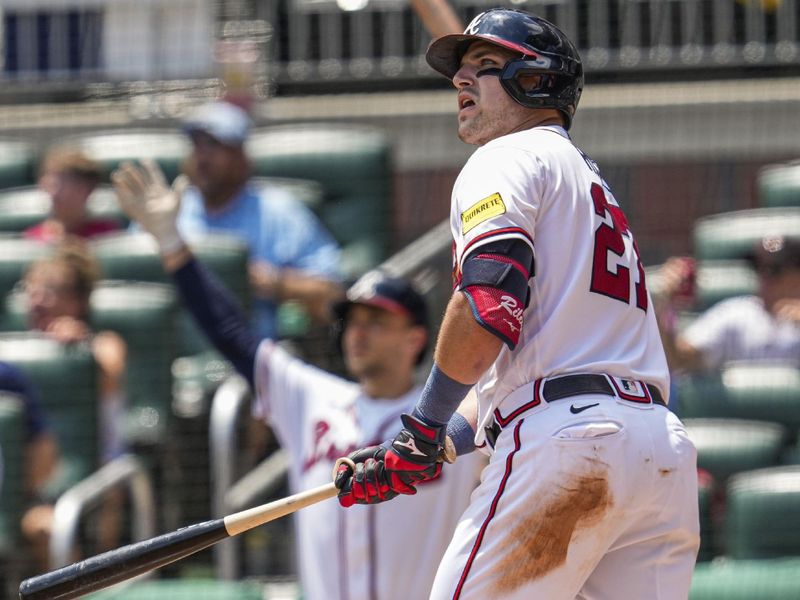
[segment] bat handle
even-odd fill
[[[342,464],[346,465],[354,472],[356,468],[354,461],[348,457],[342,457],[337,459],[334,465],[332,473],[332,477],[335,482],[335,478],[336,479],[339,468]]]

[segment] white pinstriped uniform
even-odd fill
[[[439,479],[419,486],[417,497],[401,496],[384,504],[343,508],[333,499],[304,509],[294,514],[300,576],[304,600],[409,600],[427,597],[439,561],[451,537],[459,516],[467,505],[485,460],[478,454],[461,460]],[[370,399],[363,394],[360,386],[298,360],[270,341],[263,341],[259,348],[256,361],[256,398],[254,414],[268,422],[291,457],[289,476],[291,489],[296,492],[331,482],[334,460],[359,448],[389,440],[401,426],[399,414],[411,411],[421,391],[418,386],[398,399]],[[397,542],[404,539],[414,540],[407,547]]]
[[[467,254],[490,241],[514,236],[534,248],[535,274],[518,344],[513,352],[504,346],[494,364],[478,382],[479,426],[475,443],[485,444],[484,428],[498,418],[504,425],[494,449],[483,447],[492,457],[444,559],[431,596],[434,600],[491,598],[604,599],[658,600],[686,598],[699,540],[698,533],[695,450],[676,416],[649,401],[648,383],[668,398],[669,378],[664,354],[634,241],[623,214],[595,164],[574,146],[563,128],[548,125],[500,137],[479,148],[466,164],[454,185],[451,216],[456,280]],[[548,403],[536,381],[561,374],[604,373],[619,395],[586,394]],[[511,303],[506,306],[511,323],[520,317]]]

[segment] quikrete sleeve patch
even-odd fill
[[[506,209],[505,205],[499,193],[494,193],[471,206],[461,213],[462,234],[465,234],[483,222],[491,218],[505,213]]]

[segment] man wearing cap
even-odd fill
[[[191,139],[192,149],[184,168],[192,184],[185,192],[178,219],[178,228],[185,235],[200,234],[210,231],[226,231],[243,238],[249,245],[251,256],[249,272],[254,301],[253,319],[259,337],[276,337],[276,312],[279,303],[289,300],[301,302],[318,321],[326,320],[328,303],[341,293],[338,281],[339,248],[331,235],[310,211],[282,190],[272,186],[250,182],[251,166],[244,148],[252,125],[249,116],[242,108],[222,100],[201,106],[184,124],[184,130]]]
[[[667,318],[680,290],[686,288],[686,262],[676,258],[668,259],[659,271],[659,277],[662,281],[660,317],[665,348],[672,370],[697,371],[718,369],[732,361],[781,361],[800,368],[800,239],[776,235],[765,237],[757,242],[748,257],[758,276],[758,294],[733,297],[722,301],[711,307],[680,334],[675,331]]]
[[[400,415],[412,409],[422,390],[415,382],[415,368],[423,359],[429,343],[428,314],[424,299],[408,282],[377,271],[367,273],[349,289],[345,299],[333,305],[338,327],[337,337],[351,381],[316,368],[293,357],[272,340],[254,337],[227,290],[193,258],[177,233],[164,233],[164,224],[173,222],[179,199],[164,186],[143,183],[142,169],[128,164],[112,176],[124,211],[157,239],[165,269],[172,275],[187,307],[215,345],[252,386],[256,394],[252,413],[270,425],[290,458],[289,483],[294,493],[330,482],[334,461],[359,447],[383,442],[400,426]],[[476,453],[460,461],[442,477],[419,487],[416,498],[402,497],[391,503],[343,511],[335,501],[322,502],[296,513],[295,518],[300,579],[305,600],[415,600],[427,597],[439,561],[453,533],[459,515],[467,505],[483,462]],[[406,537],[417,541],[412,552],[391,542]],[[181,242],[165,252],[164,238]]]

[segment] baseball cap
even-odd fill
[[[247,111],[227,101],[217,101],[200,106],[192,115],[184,121],[183,128],[184,132],[189,135],[196,132],[203,132],[213,137],[224,144],[232,146],[240,146],[245,142],[249,135],[252,123]]]
[[[747,257],[757,271],[770,275],[776,275],[786,270],[794,268],[800,269],[800,237],[791,237],[780,235],[769,235],[763,237],[754,247]]]
[[[428,328],[428,319],[426,303],[421,294],[413,287],[411,283],[401,278],[393,277],[379,270],[374,270],[368,272],[360,278],[347,290],[345,299],[334,304],[333,311],[337,318],[344,319],[350,307],[355,304],[361,304],[378,307],[388,311],[409,316],[414,324]]]

